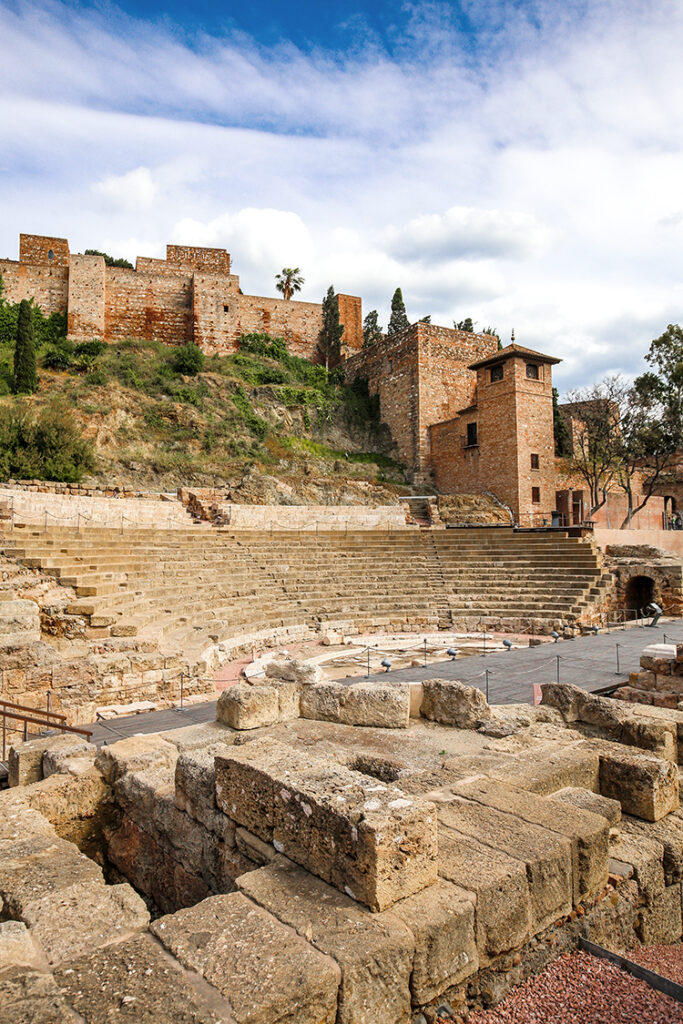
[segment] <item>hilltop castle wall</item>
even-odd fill
[[[135,270],[106,266],[102,257],[71,254],[66,239],[21,234],[19,261],[0,261],[5,297],[12,302],[32,297],[47,316],[53,312],[68,313],[69,337],[80,342],[97,337],[111,343],[129,336],[179,345],[194,340],[207,354],[236,352],[240,335],[252,332],[267,332],[284,338],[293,354],[314,360],[322,318],[321,304],[241,294],[238,277],[231,273],[230,255],[224,249],[168,245],[166,259],[137,258]],[[362,314],[360,297],[339,295],[340,317],[345,327],[343,342],[351,352],[362,347]]]

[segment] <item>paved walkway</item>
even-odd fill
[[[488,671],[488,699],[492,704],[531,703],[533,699],[533,684],[558,680],[558,659],[560,682],[572,683],[592,692],[624,684],[630,672],[638,670],[641,651],[649,643],[683,642],[683,620],[675,620],[653,628],[645,626],[614,630],[608,633],[506,652],[500,649],[500,641],[496,641],[496,650],[486,654],[410,668],[369,676],[371,680],[413,681],[434,678],[455,679],[478,687],[486,693]],[[136,734],[168,730],[215,719],[216,701],[208,701],[177,709],[169,709],[93,724],[93,741],[99,745]],[[619,660],[619,672],[617,672],[617,644]]]

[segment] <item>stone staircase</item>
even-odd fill
[[[349,622],[364,628],[474,628],[478,623],[505,630],[535,631],[587,615],[606,587],[599,554],[590,542],[562,534],[523,533],[504,528],[432,531],[330,531],[326,533],[176,529],[172,531],[91,529],[78,535],[74,530],[56,528],[44,532],[27,529],[4,532],[4,555],[55,577],[58,583],[75,588],[76,598],[66,611],[85,620],[87,636],[143,636],[163,641],[164,649],[181,652],[188,658],[215,641],[306,624]]]

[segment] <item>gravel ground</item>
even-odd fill
[[[683,1005],[649,987],[646,983],[634,978],[608,962],[583,952],[561,956],[545,970],[516,989],[494,1009],[469,1015],[469,1024],[642,1024],[683,1024]],[[679,947],[661,947],[666,950],[679,948],[676,960],[680,971],[683,960]],[[662,958],[658,962],[658,973],[662,972]]]
[[[632,949],[625,951],[622,955],[634,962],[657,973],[666,978],[679,984],[683,985],[683,945],[679,943],[675,945],[662,945]]]

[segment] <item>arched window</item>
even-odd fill
[[[54,253],[52,249],[51,248],[48,252],[48,260],[51,261],[54,259]]]

